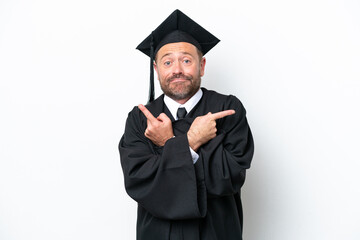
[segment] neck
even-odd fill
[[[185,98],[181,99],[175,99],[169,96],[171,98],[178,103],[183,105],[184,104],[190,99],[197,93],[199,89],[196,90],[196,91],[189,96]]]
[[[182,105],[186,103],[191,97],[188,98],[179,100],[173,99],[173,100]]]
[[[169,97],[178,103],[182,105],[184,104],[190,99],[199,91],[200,87],[198,87],[197,90],[192,92],[190,96],[186,96],[185,98],[181,99],[177,99],[170,96]]]

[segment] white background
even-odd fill
[[[227,1],[147,1],[67,0],[57,1],[35,0],[0,0],[0,240],[60,240],[135,239],[136,203],[125,193],[117,145],[123,131],[127,114],[134,106],[147,100],[149,72],[149,61],[146,56],[135,50],[136,46],[177,7],[222,40],[208,55],[203,86],[223,93],[236,95],[245,104],[256,145],[256,152],[242,193],[245,216],[244,240],[360,240],[360,206],[359,110],[360,96],[360,3],[356,0],[314,0],[292,1],[279,0]]]

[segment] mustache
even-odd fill
[[[192,77],[184,75],[185,74],[174,74],[174,75],[168,78],[167,81],[169,82],[175,79],[180,79],[178,78],[188,80],[192,80]]]

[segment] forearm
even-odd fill
[[[244,115],[240,115],[233,119],[230,118],[220,124],[217,136],[211,140],[206,144],[199,148],[198,152],[204,163],[206,187],[209,194],[219,196],[233,194],[239,191],[245,180],[245,172],[250,166],[254,150],[254,145],[252,135],[246,119]],[[223,129],[225,125],[228,129]]]
[[[154,216],[161,218],[172,219],[195,218],[205,215],[200,205],[206,204],[203,200],[199,201],[198,190],[199,186],[194,165],[193,164],[186,136],[184,135],[168,140],[161,150],[161,154],[155,154],[147,149],[130,149],[126,147],[126,143],[122,142],[120,145],[121,160],[124,171],[126,189],[129,195]],[[203,195],[200,199],[206,199]]]

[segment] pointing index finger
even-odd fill
[[[138,107],[149,121],[153,121],[157,119],[151,114],[151,113],[144,105],[140,104],[139,103]]]
[[[211,117],[212,117],[213,120],[215,120],[231,115],[235,114],[235,110],[234,110],[230,109],[232,110],[227,110],[215,113],[213,113]]]

